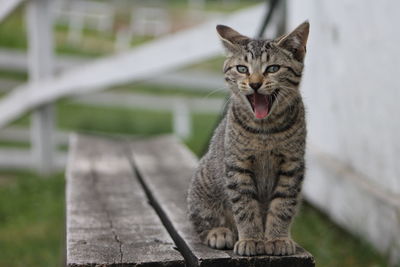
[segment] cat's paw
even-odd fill
[[[265,250],[264,241],[260,240],[252,239],[244,239],[237,241],[234,247],[234,253],[235,253],[241,256],[252,256],[265,254]]]
[[[234,244],[235,239],[233,234],[231,230],[225,227],[217,227],[219,228],[214,228],[208,232],[205,242],[209,247],[216,249],[232,249]]]
[[[296,243],[292,240],[289,238],[277,238],[266,241],[265,246],[265,250],[266,254],[271,255],[279,255],[281,256],[292,255],[296,253]]]

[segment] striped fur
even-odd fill
[[[304,160],[306,133],[305,112],[301,96],[298,88],[301,78],[309,25],[306,21],[288,35],[274,40],[258,40],[248,38],[225,26],[217,26],[217,30],[228,53],[223,69],[232,94],[227,114],[216,129],[207,152],[201,160],[192,180],[188,195],[188,207],[190,219],[203,242],[211,247],[219,249],[233,249],[239,255],[255,255],[259,254],[286,255],[295,253],[295,244],[290,238],[290,224],[300,200],[299,195],[304,176],[305,164]],[[254,93],[254,84],[260,85],[256,92],[268,96],[273,103],[267,116],[260,119],[255,117],[252,106],[246,96]],[[279,70],[273,73],[265,73],[266,67],[278,64]],[[236,65],[242,65],[248,67],[248,73],[240,73]]]

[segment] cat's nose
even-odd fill
[[[258,82],[256,83],[251,83],[249,84],[252,89],[256,90],[260,88],[262,84],[263,83]]]

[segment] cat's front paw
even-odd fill
[[[266,241],[265,246],[265,251],[267,255],[279,255],[283,256],[287,255],[291,255],[295,254],[296,250],[296,243],[292,240],[289,238],[276,238]]]
[[[237,241],[234,247],[234,253],[235,253],[241,256],[253,256],[258,255],[265,254],[265,250],[264,241],[260,240],[252,239],[243,239],[238,241]]]
[[[234,244],[234,236],[231,230],[225,227],[217,227],[219,228],[214,228],[208,232],[205,242],[209,247],[217,249],[232,249]]]

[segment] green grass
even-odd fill
[[[12,141],[5,141],[1,140],[0,143],[0,147],[3,148],[29,148],[30,146],[30,144],[26,142]]]
[[[116,91],[124,92],[141,93],[154,95],[161,96],[177,96],[186,97],[209,98],[225,98],[228,92],[228,89],[224,88],[216,88],[216,90],[209,93],[204,91],[205,90],[195,88],[191,88],[191,90],[169,86],[165,86],[161,87],[156,85],[139,83],[133,84],[128,84],[115,87],[111,90]]]
[[[58,110],[59,126],[61,129],[70,130],[74,129],[80,131],[129,134],[137,136],[149,136],[159,134],[167,134],[172,132],[172,114],[168,112],[150,111],[146,111],[134,109],[114,108],[88,107],[81,105],[69,103],[60,104]],[[193,135],[185,142],[195,153],[200,154],[207,143],[218,116],[214,114],[192,114],[193,130]]]
[[[32,173],[27,172],[5,171],[0,172],[0,266],[8,267],[19,266],[62,266],[64,242],[64,187],[65,183],[62,174],[53,175],[46,180]]]
[[[386,267],[387,263],[383,256],[377,253],[370,245],[351,235],[336,225],[325,215],[318,211],[310,205],[305,203],[302,206],[292,228],[292,235],[295,241],[299,243],[304,248],[314,255],[316,262],[316,266],[325,267]]]
[[[0,70],[0,78],[2,78],[19,81],[22,82],[27,81],[28,77],[26,72],[15,71],[5,70]]]
[[[147,112],[140,110],[133,110],[121,108],[88,107],[83,105],[66,102],[58,105],[58,120],[60,129],[75,129],[81,131],[91,131],[109,133],[122,133],[140,135],[153,135],[159,133],[167,133],[172,131],[170,124],[171,114],[164,112],[151,111]]]
[[[22,6],[18,8],[0,24],[0,47],[6,47],[16,49],[25,49],[27,41],[26,36],[26,29],[24,20],[22,19],[24,12],[24,5],[20,5]]]

